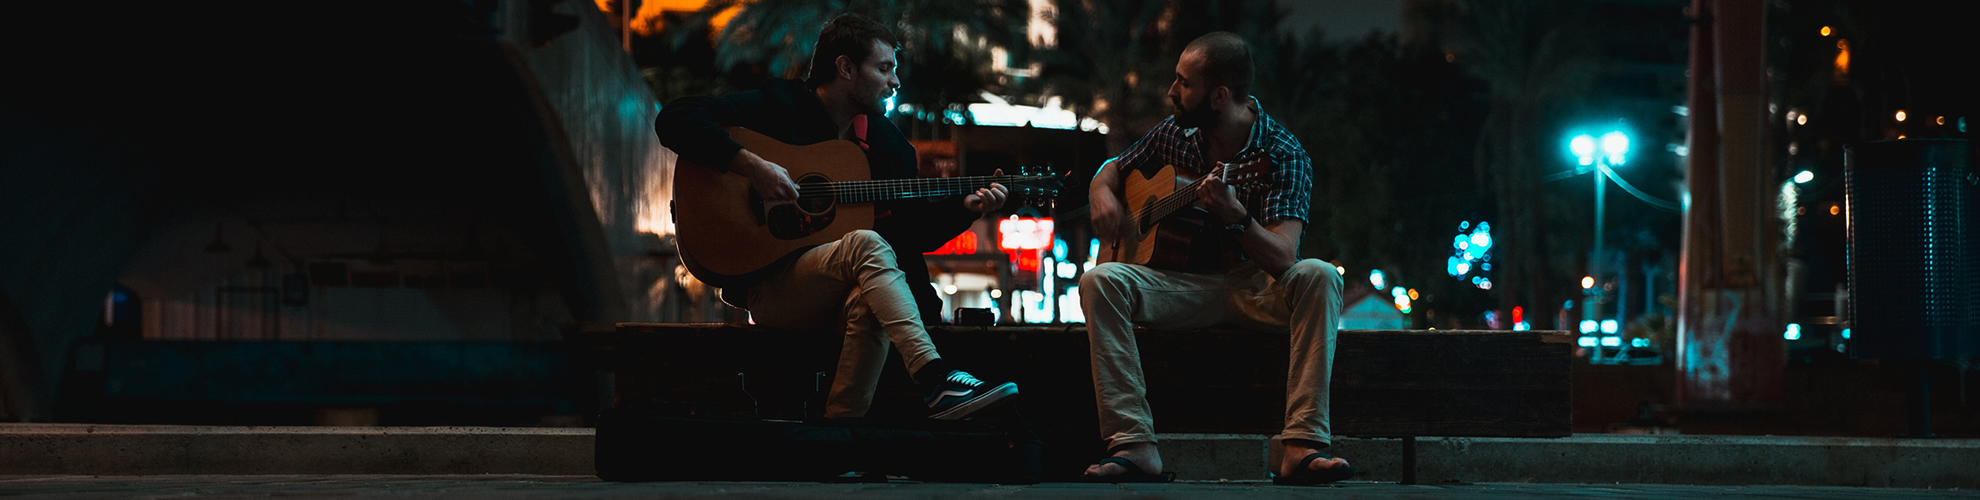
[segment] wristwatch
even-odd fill
[[[1251,224],[1253,219],[1248,210],[1244,217],[1239,221],[1225,226],[1226,231],[1234,235],[1238,235],[1246,231]]]

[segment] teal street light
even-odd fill
[[[1604,229],[1605,187],[1604,175],[1614,175],[1609,167],[1624,165],[1630,144],[1629,137],[1621,131],[1610,131],[1597,138],[1588,134],[1576,135],[1569,140],[1568,149],[1579,165],[1591,167],[1590,171],[1594,173],[1594,246],[1589,262],[1590,276],[1602,276],[1601,261],[1603,253]],[[1587,317],[1599,317],[1600,313],[1595,300],[1586,310]],[[1600,359],[1602,354],[1597,350],[1593,358]]]

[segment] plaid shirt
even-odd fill
[[[1266,115],[1254,96],[1251,105],[1259,117],[1250,129],[1245,149],[1267,149],[1276,167],[1271,174],[1269,189],[1252,189],[1248,195],[1241,195],[1240,201],[1262,225],[1293,218],[1308,223],[1312,188],[1311,160],[1298,140],[1287,130]],[[1158,124],[1114,160],[1121,172],[1160,168],[1165,165],[1175,165],[1179,172],[1200,176],[1215,165],[1205,156],[1204,140],[1198,129],[1182,129],[1171,116]]]

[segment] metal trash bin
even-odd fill
[[[1967,139],[1916,139],[1872,142],[1848,147],[1845,157],[1850,322],[1850,351],[1856,359],[1936,359],[1980,357],[1980,177]]]

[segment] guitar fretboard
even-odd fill
[[[836,203],[854,203],[904,199],[938,197],[970,193],[996,182],[1011,188],[1053,177],[1047,176],[1002,175],[962,177],[822,182],[799,183],[799,199],[833,196]]]
[[[1141,232],[1146,233],[1162,219],[1176,211],[1193,203],[1197,198],[1197,187],[1205,181],[1208,177],[1203,177],[1179,189],[1174,193],[1146,206],[1135,214],[1135,220]]]

